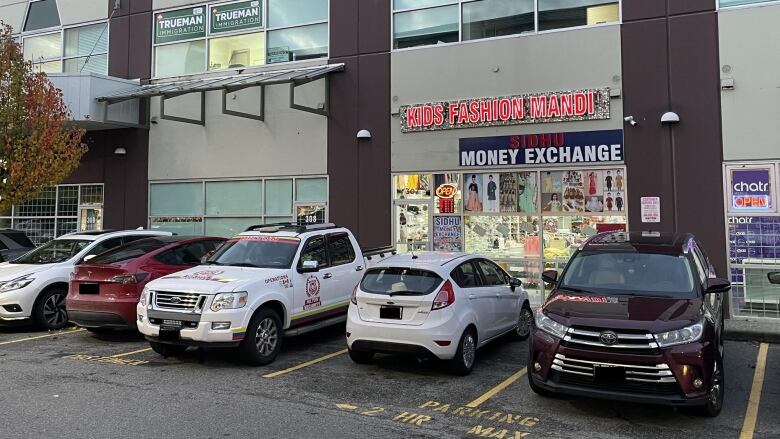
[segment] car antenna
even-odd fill
[[[413,260],[418,259],[418,257],[414,252],[414,246],[412,245],[408,247],[410,248],[409,252],[411,253],[412,257]],[[410,239],[409,241],[411,241]]]

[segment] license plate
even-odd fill
[[[176,341],[180,339],[180,329],[176,328],[165,327],[161,327],[159,333],[159,339],[163,341]]]
[[[601,366],[597,365],[594,369],[594,373],[596,382],[610,383],[621,382],[625,380],[625,370],[623,367],[607,366]]]
[[[386,306],[380,306],[380,319],[389,319],[400,320],[402,317],[402,307]]]
[[[81,283],[79,286],[79,293],[82,294],[99,294],[99,284],[95,283]]]
[[[164,328],[181,329],[183,326],[183,322],[178,320],[171,320],[165,319],[164,321],[163,319],[161,326]]]

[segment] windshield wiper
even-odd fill
[[[261,267],[255,264],[238,262],[240,263],[221,264],[219,265],[224,265],[236,267],[240,267],[257,268],[261,268]]]
[[[201,264],[203,265],[225,265],[221,263],[216,261],[206,261]]]

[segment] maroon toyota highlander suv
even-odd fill
[[[562,394],[677,406],[697,406],[705,415],[716,416],[721,410],[724,394],[723,345],[723,295],[731,288],[728,281],[716,278],[712,266],[696,238],[689,234],[670,234],[654,232],[610,232],[593,236],[577,250],[560,276],[554,271],[543,272],[543,280],[555,286],[543,307],[537,311],[530,346],[528,373],[530,387],[539,395]]]

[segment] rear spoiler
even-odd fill
[[[383,247],[379,247],[373,248],[361,249],[363,255],[367,260],[371,260],[373,256],[379,255],[381,259],[388,255],[396,255],[397,251],[394,246],[387,246]]]

